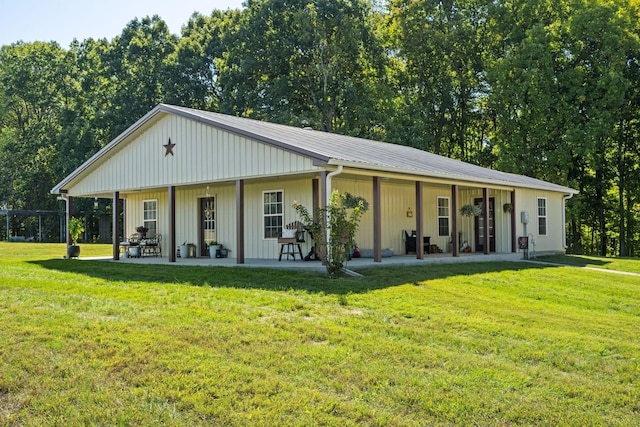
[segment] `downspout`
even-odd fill
[[[574,194],[570,194],[566,196],[563,196],[562,201],[563,201],[562,220],[563,228],[562,237],[562,241],[563,247],[566,251],[568,248],[566,232],[566,201],[572,198]]]
[[[327,208],[327,221],[329,221],[329,210],[328,210],[330,203],[330,199],[332,191],[332,187],[331,183],[333,177],[338,175],[343,172],[343,165],[338,165],[337,169],[326,176],[326,198],[325,203],[326,203],[325,207]],[[329,256],[330,247],[329,243],[330,239],[330,229],[331,228],[327,227],[326,232],[327,256]]]

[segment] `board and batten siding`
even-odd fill
[[[565,235],[565,223],[563,222],[562,213],[564,209],[563,194],[554,192],[544,191],[529,189],[516,190],[516,222],[517,236],[524,236],[530,234],[535,240],[535,252],[556,252],[565,251],[563,239]],[[538,211],[537,200],[540,196],[547,199],[547,234],[543,236],[538,233]],[[529,216],[529,221],[525,228],[521,221],[521,211],[527,211]],[[534,249],[531,245],[530,250]]]
[[[174,185],[178,187],[182,185],[266,176],[279,176],[314,171],[318,170],[308,158],[198,122],[174,115],[166,115],[132,140],[123,140],[108,158],[96,168],[69,186],[69,194],[73,196],[139,189],[149,189]],[[175,146],[173,150],[174,155],[168,154],[163,146],[170,140]]]

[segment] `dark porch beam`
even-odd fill
[[[236,253],[236,264],[245,264],[245,246],[244,213],[244,180],[239,178],[236,182],[236,240],[237,244]]]
[[[381,178],[375,175],[373,178],[373,235],[374,257],[374,262],[381,262],[382,258],[381,229]]]
[[[169,227],[168,243],[167,248],[168,252],[169,262],[176,262],[176,190],[175,186],[169,186],[168,189]]]
[[[73,213],[73,197],[69,196],[68,195],[67,202],[66,224],[66,241],[67,245],[72,245],[72,242],[71,237],[69,232],[69,228],[70,218],[72,217]]]
[[[452,219],[451,230],[452,252],[452,257],[458,257],[459,255],[458,223],[458,214],[459,194],[459,190],[458,185],[451,185],[451,215]]]
[[[320,204],[320,183],[319,179],[315,178],[313,179],[312,180],[312,215],[315,220],[317,215],[317,214]]]
[[[120,206],[120,201],[119,192],[115,191],[113,194],[112,203],[112,234],[113,256],[113,260],[119,260],[120,248],[120,223],[119,218]]]
[[[517,246],[516,225],[517,227],[516,220],[516,206],[515,204],[516,200],[515,189],[511,191],[511,212],[510,216],[511,226],[511,251],[516,254],[517,250]]]
[[[327,208],[327,172],[328,171],[324,170],[320,172],[319,184],[320,182],[320,197],[319,206],[322,210]]]
[[[484,229],[484,254],[490,254],[490,229],[489,206],[489,197],[488,192],[489,194],[488,188],[484,187],[483,190],[483,206],[482,210]]]
[[[415,185],[416,197],[416,206],[415,208],[416,212],[415,216],[416,224],[416,259],[424,259],[424,243],[423,232],[424,234],[423,225],[423,181],[416,181]]]

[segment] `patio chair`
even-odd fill
[[[403,230],[403,239],[405,243],[405,254],[409,254],[411,252],[416,253],[417,248],[416,245],[417,233],[415,229],[410,232],[406,230]],[[430,254],[430,236],[423,236],[423,246],[425,254]]]
[[[302,253],[301,246],[300,244],[305,242],[304,233],[304,224],[299,221],[295,221],[285,226],[277,242],[282,246],[280,247],[279,262],[285,254],[288,260],[291,255],[294,261],[297,253],[302,261],[304,259]]]

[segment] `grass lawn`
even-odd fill
[[[640,424],[640,278],[572,268],[518,263],[493,263],[369,269],[364,278],[326,279],[321,273],[241,268],[140,265],[62,259],[64,244],[1,243],[0,248],[0,425],[59,426],[109,425],[342,426],[520,425],[631,426]],[[82,245],[83,256],[110,254],[111,247]]]
[[[538,260],[582,267],[588,267],[624,271],[640,274],[640,258],[608,257],[602,257],[578,255],[556,255],[552,256],[547,256],[539,257]]]

